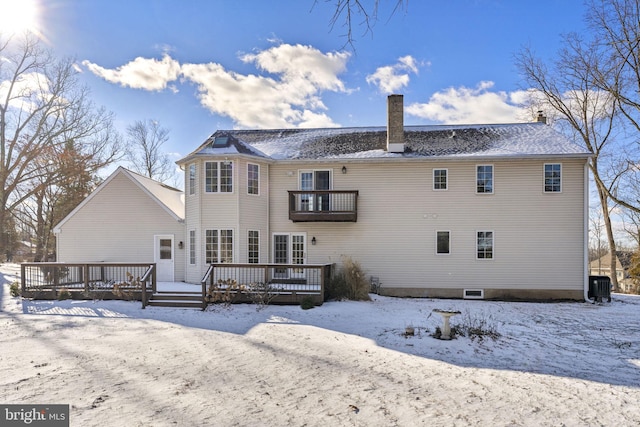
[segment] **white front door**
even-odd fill
[[[158,282],[174,282],[174,235],[156,235],[154,238],[154,261],[156,264],[156,277]]]

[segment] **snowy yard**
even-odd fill
[[[512,303],[460,300],[400,299],[374,296],[372,302],[331,302],[306,312],[298,306],[270,306],[258,312],[252,305],[215,306],[206,311],[153,307],[142,310],[139,302],[111,301],[29,301],[9,296],[9,283],[17,279],[18,266],[3,264],[0,270],[3,286],[0,303],[0,403],[62,403],[71,405],[71,426],[555,426],[631,426],[640,425],[640,297],[614,294],[612,303]],[[442,321],[432,309],[461,310],[451,324],[478,323],[501,334],[497,339],[460,337],[451,341],[436,340],[430,336]],[[415,327],[415,336],[404,336],[407,325]]]

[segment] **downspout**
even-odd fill
[[[584,230],[583,235],[583,297],[586,302],[591,302],[588,297],[589,285],[589,274],[588,270],[589,262],[588,239],[589,233],[589,216],[588,204],[589,200],[589,176],[588,159],[584,166],[584,183],[583,188],[584,188],[583,225]]]

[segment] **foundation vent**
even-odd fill
[[[463,299],[484,299],[484,290],[482,289],[464,289]]]

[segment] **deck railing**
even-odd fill
[[[289,191],[289,219],[294,222],[357,222],[357,210],[358,190],[321,190],[319,191]]]
[[[140,299],[145,300],[148,292],[155,292],[157,288],[155,263],[22,263],[21,268],[21,286],[22,296],[48,299],[57,298],[62,290],[68,291],[73,298],[112,298],[117,299],[119,293],[123,294],[128,299],[137,299],[140,292]]]
[[[202,288],[203,308],[210,302],[214,302],[216,294],[249,299],[256,294],[270,295],[275,303],[300,303],[303,298],[309,297],[317,304],[321,304],[324,300],[324,292],[327,281],[331,278],[333,264],[313,265],[301,264],[229,264],[222,263],[210,265],[201,282]]]

